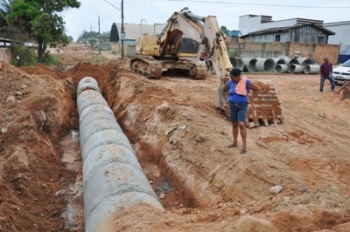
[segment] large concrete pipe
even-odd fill
[[[284,64],[277,64],[275,67],[275,72],[280,73],[287,73],[288,71],[288,65]]]
[[[231,65],[232,63],[233,68],[237,68],[241,70],[245,69],[244,68],[244,61],[241,59],[237,57],[229,57],[230,59]]]
[[[301,57],[296,58],[298,59],[298,63],[301,65],[309,65],[314,64],[314,61],[312,59]]]
[[[303,57],[296,57],[292,59],[289,62],[289,64],[296,64],[301,65],[314,64],[314,61],[311,59]]]
[[[256,70],[258,71],[262,71],[273,72],[275,68],[275,61],[271,58],[258,58],[256,63],[255,66]]]
[[[249,60],[250,62],[251,58],[242,58],[244,65],[244,71],[249,72],[250,72],[253,70],[249,70]]]
[[[85,223],[85,231],[89,232],[96,231],[96,227],[106,224],[106,220],[109,215],[117,212],[121,209],[131,207],[143,203],[148,204],[159,209],[163,208],[141,168],[133,149],[125,135],[118,124],[112,111],[105,100],[100,93],[96,80],[90,77],[85,77],[79,83],[77,93],[77,102],[79,117],[80,145],[82,150],[83,166],[84,213]]]
[[[298,74],[302,73],[302,66],[297,64],[289,64],[288,67],[288,72],[294,74]]]
[[[290,58],[286,56],[281,56],[279,57],[274,59],[276,64],[276,65],[281,64],[283,64],[288,65],[290,61]]]
[[[294,64],[299,65],[299,62],[297,57],[293,58],[289,61],[289,64]]]
[[[257,59],[255,58],[243,58],[244,65],[247,67],[249,72],[255,72],[257,71],[255,67],[256,61],[257,63]]]
[[[304,65],[303,68],[303,72],[306,74],[318,74],[320,70],[320,65],[316,64],[306,64],[308,65]]]

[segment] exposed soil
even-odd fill
[[[99,55],[72,47],[57,54],[62,63],[60,70],[42,66],[17,68],[5,63],[0,63],[0,227],[0,231],[84,231],[82,180],[82,169],[79,142],[79,123],[76,105],[76,91],[78,82],[85,76],[92,76],[98,81],[101,91],[133,146],[145,173],[166,210],[158,211],[145,205],[125,209],[110,217],[111,224],[110,231],[287,231],[350,231],[350,134],[350,98],[341,101],[339,96],[331,92],[327,82],[323,94],[318,93],[319,75],[302,75],[246,74],[252,80],[269,79],[274,83],[283,111],[283,124],[260,127],[248,130],[248,152],[244,155],[239,154],[240,140],[237,148],[226,148],[232,141],[231,123],[214,106],[213,97],[219,83],[216,77],[209,74],[206,80],[194,80],[178,76],[166,76],[159,80],[151,80],[129,71],[128,60],[118,60],[112,55]],[[284,187],[280,193],[271,193],[270,188],[277,185]]]

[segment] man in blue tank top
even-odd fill
[[[246,138],[247,136],[246,126],[245,126],[248,103],[252,101],[256,97],[260,91],[260,87],[242,75],[240,69],[232,69],[230,72],[230,79],[222,89],[222,94],[226,102],[229,106],[230,110],[230,121],[232,122],[233,136],[233,143],[228,146],[230,148],[237,147],[237,141],[238,133],[239,131],[242,139],[242,148],[239,153],[244,154],[247,152]],[[248,95],[251,89],[254,93],[250,96]]]

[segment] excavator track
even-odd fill
[[[136,58],[132,59],[130,64],[131,70],[137,73],[144,75],[150,79],[161,79],[162,75],[162,68],[159,62],[153,60],[149,60],[143,59]]]
[[[197,79],[205,79],[207,75],[207,68],[205,64],[199,63],[197,61],[196,66],[196,73],[194,77],[192,78]]]
[[[151,79],[160,79],[163,71],[170,70],[184,70],[188,72],[188,76],[195,79],[205,79],[207,75],[207,68],[205,64],[201,62],[195,62],[191,60],[181,59],[177,61],[173,60],[162,60],[160,61],[152,59],[138,58],[133,58],[130,63],[131,70],[135,72],[146,76]]]
[[[282,110],[280,106],[275,88],[271,80],[254,80],[254,83],[258,85],[261,89],[261,91],[258,95],[248,107],[247,116],[246,126],[251,128],[252,127],[258,127],[261,123],[265,126],[273,125],[282,124]]]

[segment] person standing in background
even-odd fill
[[[330,81],[331,85],[331,91],[335,92],[335,81],[332,75],[333,67],[331,63],[329,62],[329,58],[327,57],[324,58],[324,62],[320,67],[320,87],[319,91],[322,93],[323,91],[324,83],[327,78]]]

